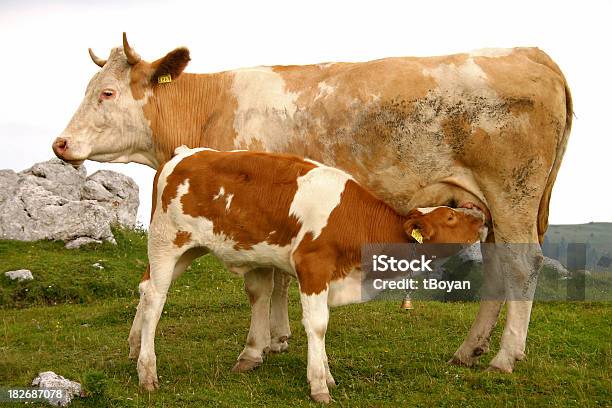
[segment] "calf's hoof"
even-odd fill
[[[329,393],[320,393],[311,395],[312,401],[319,403],[328,404],[332,401],[331,400]]]
[[[231,371],[235,373],[241,373],[251,371],[258,367],[261,363],[262,362],[258,362],[244,359],[239,359],[233,367]]]
[[[159,384],[157,379],[152,379],[154,380],[147,380],[140,383],[140,386],[145,390],[150,392],[154,391],[159,388]]]

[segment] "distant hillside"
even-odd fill
[[[567,256],[567,245],[570,243],[585,243],[587,251],[587,269],[594,271],[612,271],[612,223],[593,222],[586,224],[564,225],[550,225],[545,237],[545,241],[543,247],[544,255],[558,260],[565,265]]]

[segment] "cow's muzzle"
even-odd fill
[[[78,160],[70,159],[67,154],[68,148],[68,142],[65,138],[59,137],[52,143],[52,149],[56,156],[61,159],[73,165],[77,166],[83,163],[84,160]]]

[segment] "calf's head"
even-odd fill
[[[104,162],[137,162],[157,168],[150,122],[145,116],[143,109],[156,86],[165,85],[168,79],[175,80],[182,72],[189,61],[189,51],[185,48],[177,48],[162,58],[151,63],[145,61],[130,47],[124,32],[123,37],[123,47],[114,48],[107,61],[99,58],[89,49],[90,56],[94,63],[102,68],[92,78],[87,87],[84,98],[65,130],[52,144],[52,148],[57,157],[77,165],[87,159]]]
[[[421,235],[423,243],[443,243],[470,244],[478,241],[482,238],[484,226],[484,217],[475,210],[458,210],[448,207],[434,207],[436,208],[418,209],[414,209],[409,212],[404,227],[406,233],[410,236]]]

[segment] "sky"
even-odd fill
[[[549,221],[553,224],[569,224],[596,221],[612,222],[612,185],[611,181],[612,135],[607,121],[610,116],[612,89],[611,75],[612,1],[571,2],[557,1],[426,1],[271,1],[162,2],[148,1],[8,1],[0,1],[0,78],[2,85],[0,104],[0,167],[19,171],[53,157],[50,145],[66,126],[82,99],[88,82],[98,69],[89,58],[86,48],[91,47],[99,57],[106,58],[111,48],[121,45],[121,33],[126,30],[131,46],[146,60],[157,59],[178,46],[188,46],[192,59],[186,72],[213,72],[258,65],[305,64],[332,61],[362,61],[393,56],[416,56],[439,55],[492,47],[537,46],[547,52],[563,70],[571,89],[574,101],[575,118],[565,157],[553,191]],[[89,173],[103,168],[121,172],[134,178],[140,187],[139,221],[148,225],[154,170],[139,164],[103,164],[87,161],[85,165]]]

